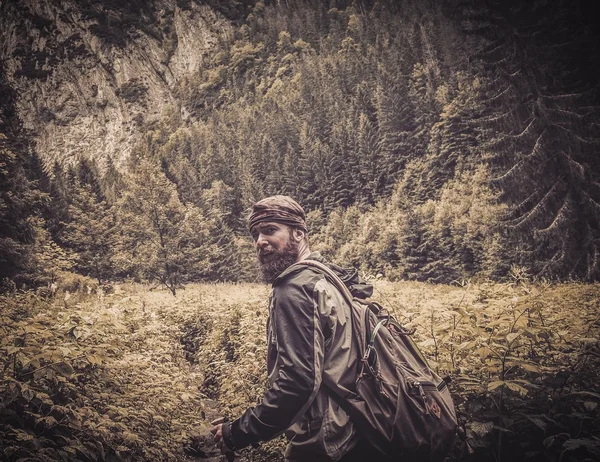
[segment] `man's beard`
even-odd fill
[[[263,274],[263,277],[266,283],[271,283],[286,269],[293,264],[296,263],[299,255],[299,244],[292,239],[291,238],[282,250],[274,250],[269,253],[267,261],[263,263],[261,260],[261,256],[259,254],[259,266]]]

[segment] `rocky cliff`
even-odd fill
[[[144,122],[156,121],[166,106],[177,104],[174,94],[178,83],[183,77],[198,72],[221,40],[228,38],[232,32],[231,22],[212,7],[194,1],[158,0],[154,2],[79,0],[0,0],[0,60],[4,61],[6,75],[18,94],[18,110],[26,128],[31,131],[41,157],[47,163],[72,159],[82,156],[92,157],[101,162],[111,155],[118,164],[124,161],[143,132]]]

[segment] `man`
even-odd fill
[[[266,392],[261,404],[249,409],[237,420],[216,426],[212,430],[216,441],[231,450],[240,449],[256,442],[269,440],[285,432],[289,442],[285,456],[289,461],[362,461],[369,457],[373,460],[375,453],[361,437],[346,413],[332,396],[354,394],[358,360],[358,348],[351,329],[350,308],[340,292],[315,268],[293,265],[305,258],[325,262],[318,252],[310,252],[304,210],[296,201],[286,196],[272,196],[255,203],[249,219],[249,225],[264,278],[273,288],[269,304],[267,367],[270,387]],[[355,296],[370,296],[372,287],[363,283],[356,275],[334,265],[328,264],[344,281],[348,281]]]

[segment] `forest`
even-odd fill
[[[97,159],[86,156],[49,162],[19,117],[19,96],[12,78],[50,79],[51,70],[32,68],[12,77],[0,61],[0,413],[0,453],[8,461],[220,460],[206,434],[212,417],[234,418],[260,398],[265,386],[264,358],[267,286],[260,285],[246,220],[251,204],[270,194],[292,195],[307,211],[310,247],[376,283],[376,295],[404,325],[416,329],[415,338],[438,372],[451,375],[460,428],[449,461],[588,461],[600,459],[599,401],[600,155],[600,62],[598,6],[590,1],[357,0],[177,1],[176,9],[206,3],[232,22],[233,34],[221,40],[204,67],[175,83],[176,102],[164,105],[159,121],[135,120],[141,136],[131,156]],[[168,15],[160,2],[104,2],[81,0],[94,24],[91,31],[109,47],[127,47],[128,31],[155,36],[176,48]],[[282,460],[282,440],[239,454],[242,461]],[[122,101],[144,105],[148,87],[133,78],[117,90]]]
[[[597,25],[590,19],[593,8],[586,4],[535,2],[530,4],[408,1],[378,2],[256,2],[237,15],[234,37],[221,44],[207,67],[177,83],[178,105],[165,105],[161,121],[138,126],[144,137],[126,163],[82,158],[49,165],[28,141],[15,109],[16,97],[4,75],[2,79],[2,225],[0,277],[7,288],[50,284],[61,272],[73,272],[100,281],[124,280],[151,281],[172,289],[191,281],[252,281],[253,260],[244,220],[251,202],[275,193],[292,195],[309,211],[311,244],[336,261],[388,279],[447,283],[473,278],[504,281],[514,272],[536,279],[597,281],[599,273],[599,129]],[[144,85],[133,81],[120,90],[123,98],[144,99]]]

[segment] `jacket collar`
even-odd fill
[[[320,252],[316,251],[308,255],[307,259],[318,261],[330,267],[340,278],[344,282],[351,292],[353,296],[361,299],[365,299],[373,295],[373,286],[358,275],[358,270],[351,268],[346,269],[334,264],[327,262]],[[272,287],[274,287],[291,274],[300,271],[306,267],[293,264],[281,273],[272,283]]]
[[[275,287],[281,280],[285,279],[288,275],[305,268],[301,266],[297,266],[293,264],[286,269],[273,281],[272,286]],[[314,260],[318,261],[322,263],[326,263],[326,260],[322,257],[321,252],[315,251],[310,253],[307,259]]]

